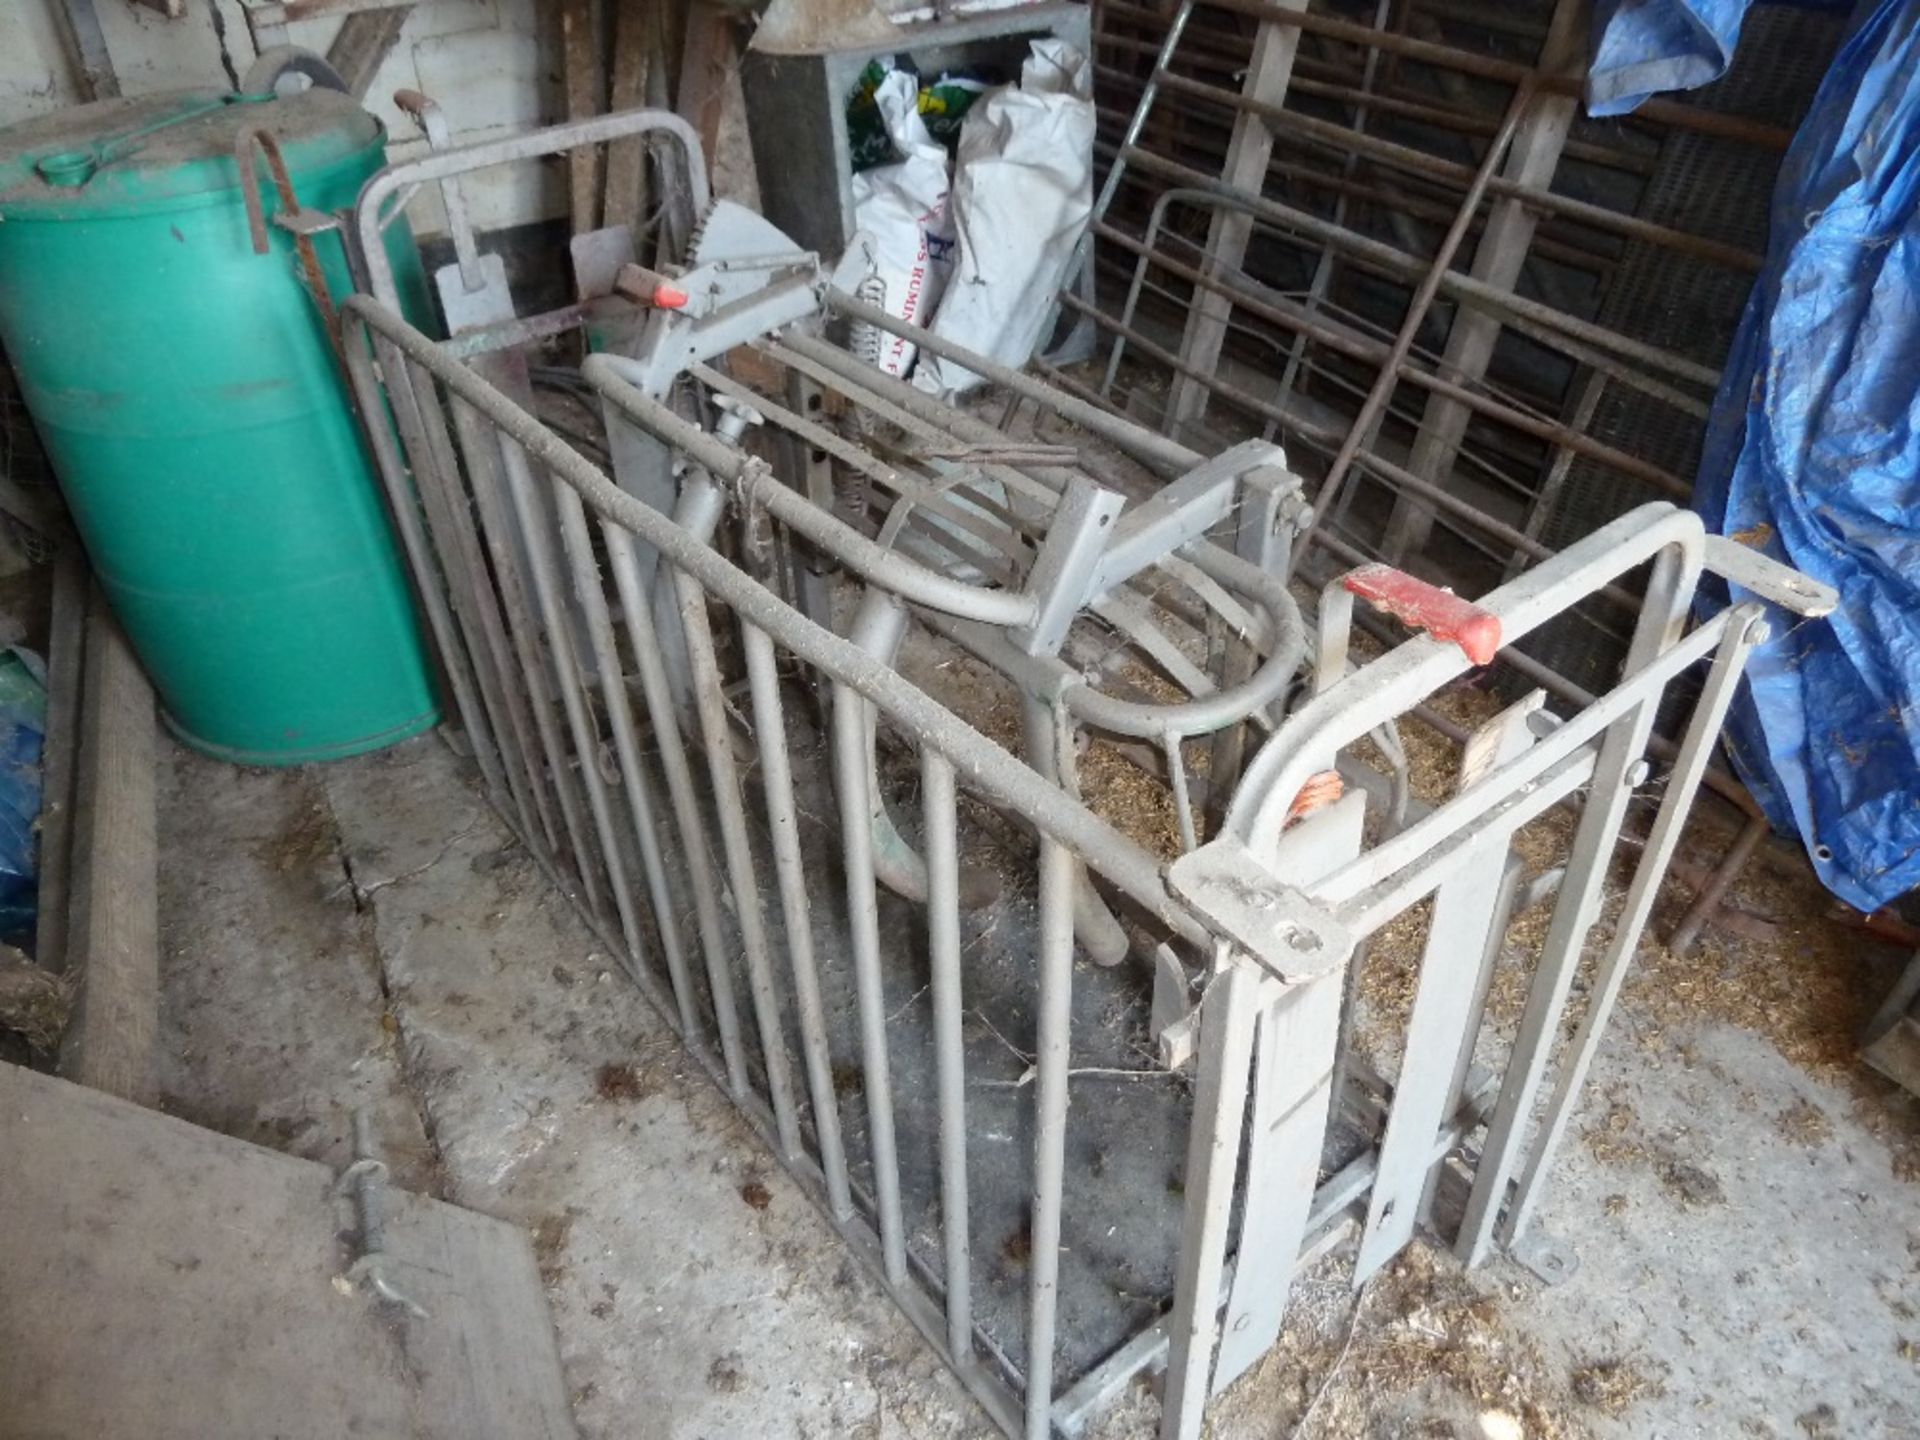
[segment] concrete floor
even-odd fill
[[[587,1437],[985,1436],[987,1423],[760,1147],[468,786],[450,752],[428,739],[358,761],[298,772],[240,771],[162,747],[163,1084],[166,1108],[203,1124],[337,1166],[345,1159],[350,1110],[369,1106],[399,1182],[528,1227],[541,1257],[580,1428]],[[1222,1401],[1214,1431],[1227,1436],[1888,1436],[1920,1434],[1920,1126],[1912,1107],[1848,1065],[1793,1063],[1778,1026],[1741,1024],[1715,1003],[1676,1020],[1665,968],[1653,993],[1629,988],[1542,1220],[1579,1252],[1579,1272],[1551,1290],[1504,1261],[1467,1276],[1442,1254],[1417,1246],[1355,1304],[1339,1252],[1304,1280],[1283,1345]],[[1135,1392],[1097,1426],[1105,1440],[1151,1434],[1154,1402]],[[1774,958],[1791,995],[1822,982],[1808,954],[1782,948]],[[1723,955],[1699,962],[1704,994],[1754,983]],[[1892,958],[1851,949],[1862,1007]]]

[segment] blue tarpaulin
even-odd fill
[[[1782,164],[1775,192],[1769,249],[1727,362],[1696,482],[1697,504],[1711,528],[1743,539],[1838,589],[1842,604],[1831,620],[1807,623],[1776,615],[1773,638],[1757,650],[1728,729],[1736,766],[1777,827],[1799,832],[1825,885],[1851,904],[1872,910],[1920,884],[1920,555],[1920,107],[1920,2],[1864,4]]]
[[[1612,116],[1630,112],[1650,96],[1666,91],[1697,88],[1719,78],[1729,66],[1750,0],[1601,0],[1595,11],[1595,36],[1587,86],[1587,109],[1592,116]]]

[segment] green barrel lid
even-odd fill
[[[145,209],[223,195],[239,185],[235,153],[242,133],[259,129],[273,136],[294,174],[329,165],[384,139],[384,128],[350,96],[318,86],[287,95],[227,93],[199,90],[106,100],[41,116],[0,130],[0,217],[58,219]]]

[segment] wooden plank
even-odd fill
[[[34,959],[39,966],[57,974],[65,969],[70,919],[73,819],[80,727],[87,600],[90,581],[85,559],[76,542],[63,546],[53,560],[47,670],[47,706],[42,755],[42,807],[39,825],[37,907]]]
[[[661,37],[658,6],[654,0],[617,0],[613,30],[613,57],[610,80],[609,112],[618,112],[647,105],[649,83]],[[626,224],[637,238],[644,232],[647,200],[647,148],[644,139],[630,138],[610,143],[607,147],[602,225]]]
[[[1542,94],[1520,123],[1499,178],[1528,188],[1549,189],[1579,105],[1574,97]],[[1521,198],[1509,195],[1492,202],[1468,273],[1473,279],[1511,292],[1524,266],[1540,214]],[[1452,397],[1429,394],[1407,466],[1419,477],[1445,485],[1473,412]],[[1450,328],[1439,372],[1455,384],[1472,385],[1484,376],[1503,325],[1499,316],[1483,309],[1460,305]],[[1584,56],[1586,6],[1579,0],[1558,0],[1540,58],[1540,69],[1553,74],[1579,63]],[[1397,499],[1383,542],[1383,555],[1391,564],[1423,550],[1436,514],[1428,503],[1403,495]]]
[[[595,0],[562,0],[560,11],[561,40],[567,120],[578,121],[603,113],[606,105],[606,83],[600,60],[600,37]],[[600,146],[579,146],[568,152],[569,180],[569,211],[573,235],[583,235],[598,228],[605,157]]]
[[[685,11],[683,44],[675,94],[675,111],[695,127],[710,167],[717,153],[729,79],[737,74],[738,54],[731,12],[705,0],[695,0]]]
[[[61,1072],[79,1083],[142,1104],[154,1104],[158,989],[157,863],[154,699],[150,687],[121,630],[96,589],[88,614],[79,771],[76,788],[72,906],[66,969],[77,976],[76,1010],[59,1058]]]
[[[121,91],[99,20],[94,0],[59,0],[48,9],[83,101],[91,101],[119,97]]]
[[[339,73],[356,99],[365,98],[380,68],[397,43],[413,7],[408,3],[389,8],[355,13],[346,17],[327,51],[327,62]]]
[[[1284,102],[1299,44],[1299,27],[1263,19],[1259,24],[1241,94],[1263,104],[1277,106]],[[1248,193],[1261,194],[1275,136],[1265,119],[1249,110],[1236,115],[1221,173],[1222,182]],[[1212,375],[1224,343],[1231,310],[1230,298],[1210,289],[1198,295],[1189,315],[1180,351],[1181,361],[1203,375]],[[1241,265],[1253,229],[1253,218],[1241,211],[1215,208],[1209,225],[1203,269],[1214,279],[1232,273]],[[1183,425],[1205,415],[1209,391],[1190,376],[1177,374],[1170,389],[1165,429],[1172,435]],[[1308,0],[1276,0],[1279,8],[1305,12]]]
[[[23,1068],[0,1066],[0,1274],[0,1433],[105,1440],[200,1440],[213,1435],[315,1440],[354,1435],[444,1440],[560,1440],[575,1435],[548,1308],[528,1238],[513,1225],[385,1186],[384,1244],[390,1281],[428,1312],[424,1320],[380,1304],[343,1280],[352,1260],[353,1207],[333,1198],[334,1175],[326,1166],[269,1151]]]

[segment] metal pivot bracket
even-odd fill
[[[651,311],[633,357],[639,369],[628,378],[646,395],[662,397],[687,368],[818,313],[824,279],[817,254],[801,249],[761,216],[731,201],[718,200],[709,208],[692,239],[689,267],[662,274],[634,264],[621,268],[614,289]]]
[[[1209,926],[1282,982],[1293,983],[1313,978],[1345,965],[1356,939],[1331,912],[1280,880],[1236,837],[1223,835],[1176,860],[1167,870],[1168,887],[1208,919]]]

